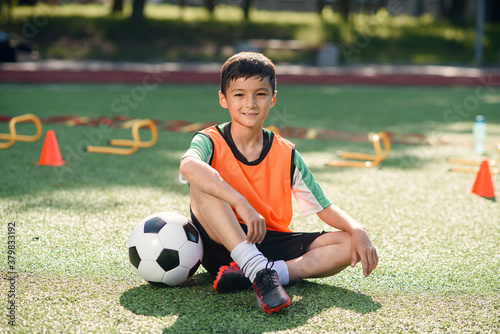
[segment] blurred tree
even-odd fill
[[[418,17],[423,14],[425,10],[424,5],[424,0],[415,0],[415,2],[413,10],[413,15]]]
[[[349,0],[338,0],[338,9],[340,14],[344,21],[348,21],[349,19],[349,14],[350,10],[349,5]]]
[[[10,31],[11,15],[11,9],[13,6],[13,1],[11,0],[0,0],[0,15],[4,15],[5,14],[7,18],[7,31]]]
[[[445,0],[439,0],[439,6],[440,12],[443,18],[448,19],[454,25],[462,25],[465,23],[465,19],[467,0],[453,0],[449,1]]]
[[[12,3],[13,7],[20,6],[35,6],[38,2],[38,0],[19,0],[17,1],[13,1]]]
[[[242,8],[244,12],[244,20],[247,21],[249,20],[249,11],[253,0],[244,0],[242,4]]]
[[[486,21],[489,22],[500,22],[500,1],[496,0],[488,0],[486,3]]]
[[[179,18],[182,20],[184,16],[185,11],[187,6],[187,0],[180,0],[178,1],[179,11]]]
[[[112,13],[121,13],[123,11],[123,7],[124,1],[122,0],[113,0],[112,11]]]
[[[324,0],[317,0],[316,5],[316,9],[318,14],[321,15],[323,10],[326,5],[326,1]]]
[[[132,12],[131,19],[134,21],[142,21],[144,18],[144,9],[146,2],[146,0],[133,0],[132,3]]]
[[[465,22],[466,7],[467,1],[465,0],[453,0],[450,7],[450,17],[449,17],[452,24],[457,25],[463,25]]]
[[[213,14],[216,4],[216,0],[203,0],[203,4],[205,8],[206,8],[210,15],[211,16],[213,16]]]
[[[377,11],[382,8],[387,8],[387,5],[388,1],[386,0],[377,0],[375,4],[376,8],[375,6],[375,12],[379,12]],[[422,0],[417,0],[417,2],[419,2]]]

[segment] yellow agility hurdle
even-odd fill
[[[355,159],[353,160],[338,160],[330,161],[325,165],[332,167],[354,167],[369,168],[377,166],[379,163],[387,158],[390,152],[390,141],[388,135],[384,132],[377,133],[370,133],[368,136],[369,141],[372,142],[376,155],[370,154],[365,154],[361,153],[349,152],[338,151],[337,154],[340,157],[346,159]],[[382,141],[384,149],[382,149],[381,142]]]
[[[155,123],[149,119],[144,120],[135,120],[128,122],[124,126],[124,128],[131,128],[133,140],[117,139],[111,139],[108,143],[112,146],[124,146],[128,148],[111,147],[89,146],[85,147],[87,152],[95,153],[99,153],[123,155],[130,155],[136,152],[140,148],[149,148],[155,145],[158,137],[157,130]],[[151,139],[148,141],[141,141],[139,134],[139,128],[149,127],[151,134]]]
[[[474,167],[452,167],[449,169],[450,171],[470,173],[476,173],[479,171],[479,167],[482,162],[481,161],[450,158],[448,160],[449,163],[454,164],[470,166],[476,166]],[[488,163],[490,167],[496,167],[500,162],[500,144],[498,144],[497,147],[498,156],[496,160],[489,160]],[[496,168],[492,168],[491,171],[492,174],[499,174],[500,170]]]
[[[16,141],[30,142],[34,142],[38,140],[42,135],[42,125],[40,119],[36,115],[32,114],[26,114],[14,117],[9,121],[9,127],[10,133],[0,133],[0,140],[9,140],[6,142],[0,143],[0,149],[7,149],[11,147]],[[21,135],[17,134],[16,129],[16,123],[29,122],[27,121],[32,121],[36,127],[36,135]]]

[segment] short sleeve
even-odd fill
[[[197,158],[207,163],[209,163],[213,153],[213,145],[211,141],[207,135],[201,133],[197,133],[193,138],[191,142],[190,148],[185,152],[181,160],[188,156]]]
[[[207,135],[200,133],[194,135],[189,148],[184,154],[181,159],[181,160],[187,157],[197,158],[209,164],[213,154],[213,145],[211,141]],[[180,172],[179,175],[179,181],[184,184],[188,183],[184,178]]]
[[[306,216],[312,214],[320,212],[333,203],[325,196],[325,195],[319,184],[316,181],[313,174],[306,165],[298,151],[295,151],[294,158],[294,170],[292,184],[292,192],[298,203],[302,216]]]

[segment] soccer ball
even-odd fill
[[[171,212],[159,212],[151,215],[143,219],[132,231],[128,242],[129,258],[133,268],[143,279],[153,285],[162,287],[178,285],[194,274],[200,265],[203,253],[202,243],[199,233],[191,222],[185,217],[179,214]]]

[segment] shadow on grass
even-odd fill
[[[218,294],[212,290],[211,285],[213,279],[208,273],[196,275],[181,286],[162,289],[145,284],[129,290],[123,293],[120,298],[120,304],[134,314],[153,317],[165,317],[172,316],[176,318],[172,326],[164,328],[163,333],[192,332],[218,332],[257,333],[278,331],[296,328],[305,324],[313,317],[328,309],[337,308],[363,314],[374,312],[381,308],[381,304],[375,301],[369,296],[342,288],[305,280],[292,283],[286,287],[287,292],[293,300],[290,307],[274,315],[266,314],[256,307],[255,297],[251,290],[228,294]]]

